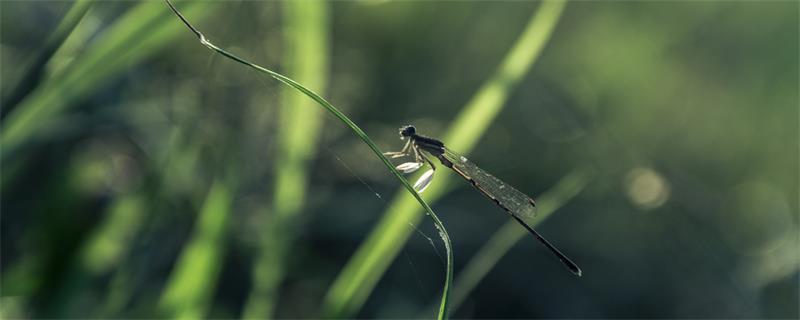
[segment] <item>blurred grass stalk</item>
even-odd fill
[[[285,272],[287,254],[292,250],[297,217],[301,212],[306,199],[308,162],[314,155],[322,121],[322,113],[311,100],[289,87],[283,87],[277,138],[279,142],[275,164],[275,181],[272,212],[263,212],[266,230],[262,233],[260,249],[253,268],[253,286],[244,309],[243,319],[264,319],[273,317],[279,298],[277,291]],[[282,58],[287,75],[322,94],[327,86],[329,75],[328,59],[329,53],[328,19],[329,3],[322,0],[281,2],[283,17],[283,34],[284,50]]]
[[[80,303],[81,299],[85,299],[89,296],[92,280],[98,279],[111,273],[126,261],[134,239],[139,232],[146,216],[146,200],[142,194],[118,195],[113,203],[106,211],[104,221],[92,234],[87,240],[80,251],[77,263],[71,268],[67,278],[67,284],[58,289],[57,310],[55,315],[62,317],[88,316],[100,310],[79,310],[85,306]],[[118,288],[108,287],[109,292],[118,291]]]
[[[453,124],[442,138],[447,143],[449,148],[465,153],[469,153],[500,111],[512,91],[528,71],[541,52],[557,23],[567,2],[559,0],[542,1],[542,3],[500,65],[464,107]],[[402,192],[398,192],[380,222],[357,251],[334,282],[326,295],[323,305],[323,317],[334,318],[350,318],[361,308],[379,280],[408,239],[411,232],[408,223],[416,223],[422,218],[422,213],[415,204],[413,198]],[[440,172],[440,177],[427,189],[425,198],[432,202],[442,197],[450,184],[452,175]]]
[[[56,52],[64,43],[68,36],[72,35],[75,29],[94,3],[94,0],[77,0],[72,5],[66,14],[61,20],[53,33],[50,34],[42,47],[27,67],[27,71],[8,96],[3,100],[2,104],[3,108],[0,108],[0,118],[5,118],[8,113],[20,102],[41,79],[48,63]]]
[[[5,119],[8,114],[39,82],[44,75],[45,67],[53,58],[66,39],[76,32],[76,28],[83,19],[94,2],[90,0],[79,0],[72,5],[59,23],[54,32],[49,35],[43,46],[32,61],[26,66],[27,70],[13,89],[0,105],[0,115],[3,127],[7,125]],[[18,297],[19,307],[23,308],[25,304],[23,300],[25,295],[32,295],[34,291],[38,290],[42,276],[38,274],[42,267],[37,254],[30,254],[18,259],[15,263],[5,267],[5,271],[2,275],[2,282],[6,293],[10,291]],[[13,175],[25,164],[21,161],[10,162],[3,161],[3,173],[0,179],[0,188],[6,188],[13,179]],[[0,310],[0,318],[11,318],[15,317]],[[7,146],[1,143],[3,154],[7,153]],[[4,136],[6,131],[2,131]]]
[[[94,1],[81,0],[74,3],[45,44],[12,94],[4,102],[1,144],[3,148],[3,160],[34,137],[42,134],[63,109],[86,97],[133,64],[139,63],[169,43],[178,34],[181,25],[170,23],[170,16],[161,5],[143,2],[134,6],[113,23],[85,50],[65,50],[64,46],[83,46],[89,32],[82,23]],[[56,307],[56,314],[70,315],[73,310],[66,303],[79,299],[78,295],[90,281],[116,267],[131,245],[130,239],[138,232],[144,209],[139,194],[120,196],[107,211],[105,220],[98,231],[87,240],[71,272],[70,282],[59,291],[62,305]],[[20,279],[34,279],[31,286],[18,293],[21,297],[35,294],[41,270],[40,266],[28,264],[35,259],[21,259],[21,263],[16,264],[10,269],[22,271],[14,274]],[[189,13],[200,18],[208,13],[212,3],[194,2],[188,5]],[[19,168],[24,158],[15,158],[11,171],[5,170],[2,180],[3,187],[13,179],[14,170]],[[49,68],[55,61],[70,62],[65,65],[61,63],[55,72]],[[77,51],[83,52],[78,56],[71,56]]]
[[[501,227],[479,250],[466,265],[463,270],[456,279],[452,294],[452,311],[457,310],[463,302],[485,276],[497,263],[520,239],[533,237],[515,221],[511,220]],[[593,175],[592,171],[587,168],[581,168],[573,171],[562,178],[553,188],[536,199],[538,210],[536,219],[528,222],[533,227],[541,223],[558,209],[563,206],[582,191]]]
[[[186,125],[179,125],[174,128],[168,143],[170,147],[166,148],[163,160],[154,165],[158,170],[157,177],[163,177],[153,185],[146,184],[129,192],[120,192],[114,195],[114,201],[104,213],[102,223],[93,233],[82,246],[77,264],[71,269],[69,285],[62,287],[59,292],[59,303],[56,316],[88,316],[100,318],[119,317],[122,310],[132,297],[132,274],[129,264],[129,253],[135,244],[134,240],[143,230],[146,219],[160,210],[161,202],[151,197],[155,193],[153,188],[161,190],[181,190],[185,187],[175,187],[182,181],[187,181],[186,175],[194,172],[199,158],[198,145],[181,137]],[[93,310],[82,310],[80,302],[90,298],[92,280],[111,277],[102,303]]]
[[[230,215],[235,182],[231,179],[218,178],[213,184],[205,200],[202,210],[194,228],[193,235],[183,250],[175,266],[159,303],[160,308],[169,318],[186,319],[197,319],[206,318],[216,285],[219,272],[221,270],[225,246],[225,236]]]
[[[169,12],[164,10],[160,3],[145,1],[130,9],[104,32],[79,56],[68,66],[55,77],[48,77],[19,102],[3,120],[0,138],[0,144],[3,148],[2,158],[6,159],[33,138],[46,133],[48,126],[59,113],[69,106],[83,99],[130,66],[140,62],[172,42],[182,28],[172,20]],[[212,8],[219,3],[210,1],[187,1],[185,5],[187,14],[199,19],[213,12]]]

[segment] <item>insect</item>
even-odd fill
[[[432,180],[436,166],[426,154],[439,160],[442,165],[451,169],[468,182],[486,197],[509,214],[516,221],[520,224],[547,248],[575,275],[581,276],[582,272],[580,268],[553,245],[524,221],[524,217],[529,218],[536,215],[536,204],[530,197],[483,170],[466,158],[446,148],[443,141],[417,134],[416,129],[413,125],[405,125],[398,130],[402,140],[408,140],[400,151],[383,153],[392,158],[398,158],[413,155],[414,161],[401,164],[395,168],[407,174],[416,171],[427,163],[431,168],[420,177],[413,187],[419,192],[424,191]]]

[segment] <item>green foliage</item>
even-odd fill
[[[231,182],[215,181],[206,199],[191,238],[183,249],[171,275],[164,293],[160,301],[160,307],[170,318],[188,319],[206,318],[209,302],[212,297],[221,266],[218,262],[224,259],[225,236],[231,215],[232,197],[234,193]]]
[[[203,50],[163,2],[73,1],[35,1],[0,1],[0,255],[0,318],[430,318],[437,309],[439,318],[797,318],[798,237],[798,73],[800,6],[797,2],[577,2],[341,1],[175,1],[178,9],[213,42],[203,42],[215,52]],[[411,124],[537,200],[539,216],[528,221],[581,266],[585,276],[574,278],[520,227],[453,173],[440,169],[421,199],[380,152],[398,149],[397,126]],[[446,255],[439,256],[438,227],[447,224]],[[434,224],[423,219],[435,202]],[[245,56],[271,68],[266,69],[240,58]]]
[[[98,88],[108,79],[122,72],[124,68],[136,63],[164,48],[176,36],[180,29],[160,5],[152,2],[142,2],[119,19],[103,33],[101,38],[91,44],[60,76],[47,79],[27,96],[4,121],[0,141],[5,149],[4,156],[14,153],[19,146],[38,135],[42,135],[48,129],[47,124],[64,109]],[[204,15],[211,11],[213,2],[188,2],[186,10],[190,15]]]
[[[253,267],[253,286],[242,316],[248,319],[264,319],[273,317],[276,306],[280,301],[279,286],[285,275],[286,259],[293,246],[294,238],[292,233],[287,231],[296,229],[299,215],[307,198],[309,162],[315,154],[323,119],[321,110],[316,107],[313,101],[297,93],[295,89],[286,87],[282,93],[278,137],[279,143],[274,170],[276,176],[274,181],[273,206],[264,212],[264,218],[268,229],[263,234],[258,260]],[[293,1],[282,4],[284,21],[283,39],[286,44],[282,58],[287,74],[306,86],[324,94],[323,88],[327,88],[329,44],[327,28],[328,4],[323,1]]]

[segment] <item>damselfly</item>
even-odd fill
[[[411,125],[400,127],[400,139],[409,139],[401,151],[384,153],[385,155],[396,158],[413,155],[415,161],[401,164],[396,167],[405,173],[410,173],[419,169],[426,163],[430,165],[431,169],[422,175],[414,186],[421,193],[431,182],[436,168],[435,164],[424,154],[426,153],[438,159],[442,165],[453,170],[489,199],[504,210],[534,236],[558,258],[567,268],[577,276],[581,276],[581,269],[541,235],[525,222],[524,218],[535,216],[536,208],[534,200],[511,186],[481,169],[466,158],[446,148],[443,142],[433,138],[423,136],[416,133],[416,128]]]

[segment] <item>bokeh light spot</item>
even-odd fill
[[[639,167],[633,169],[627,174],[625,183],[629,199],[638,207],[642,209],[649,210],[657,208],[664,204],[668,199],[670,195],[670,188],[669,184],[662,175],[652,169]]]

